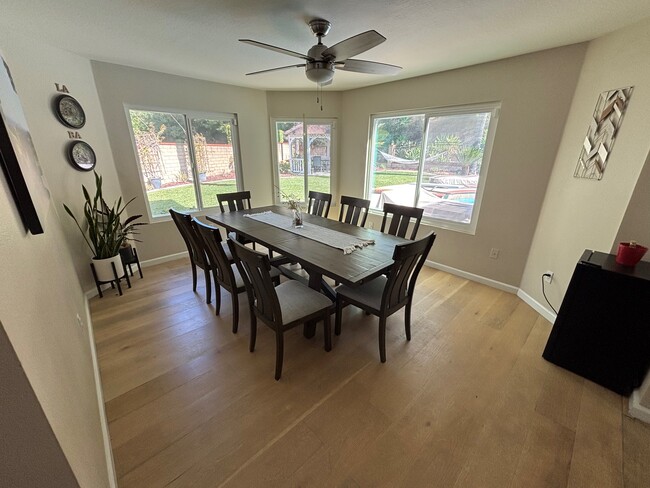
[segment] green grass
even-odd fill
[[[197,205],[192,185],[185,185],[146,192],[150,203],[152,215],[157,216],[167,215],[170,208],[180,211],[186,211],[195,210]],[[216,205],[216,193],[236,192],[237,188],[234,180],[226,180],[219,182],[201,183],[201,192],[205,207]],[[383,171],[374,173],[374,187],[380,187],[415,182],[416,178],[415,172],[396,171],[392,172]],[[280,187],[285,194],[302,199],[304,184],[303,176],[294,176],[292,177],[282,177],[280,181]],[[309,190],[330,193],[330,178],[326,176],[308,176]]]
[[[417,179],[417,172],[399,171],[380,171],[373,174],[374,187],[377,188],[408,183],[414,183]]]
[[[304,178],[301,176],[296,176],[292,177],[280,177],[280,188],[287,196],[301,200],[304,198]],[[308,176],[308,185],[309,190],[328,193],[331,193],[330,184],[330,180],[329,176]]]
[[[148,191],[147,194],[150,204],[152,215],[157,216],[167,215],[170,208],[180,211],[185,211],[196,210],[197,205],[193,185],[173,187],[157,190]],[[216,193],[225,193],[238,191],[234,180],[225,180],[221,182],[207,183],[201,184],[201,192],[204,203],[204,206],[212,206],[217,204],[216,197]]]

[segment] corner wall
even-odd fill
[[[67,162],[63,152],[67,142],[67,129],[58,122],[51,110],[55,82],[68,84],[72,95],[83,104],[88,119],[87,126],[80,130],[84,139],[94,147],[98,157],[98,168],[106,177],[107,192],[118,194],[119,189],[90,67],[89,60],[4,31],[0,32],[0,47],[12,72],[40,163],[52,196],[38,213],[45,232],[36,236],[26,234],[4,176],[0,178],[0,247],[2,251],[0,270],[4,286],[0,287],[0,316],[9,339],[80,486],[98,488],[111,486],[112,465],[108,467],[102,428],[103,404],[99,403],[90,332],[86,311],[86,303],[79,275],[86,284],[90,281],[90,252],[81,245],[82,238],[68,217],[58,218],[64,201],[79,209],[82,200],[81,183],[92,183],[92,174],[77,172]],[[45,191],[39,178],[28,178],[27,183],[31,193]]]
[[[642,221],[648,222],[648,208],[637,208],[637,205],[647,205],[647,194],[631,200],[635,187],[648,189],[648,183],[639,178],[650,149],[650,118],[647,113],[650,102],[650,64],[647,59],[650,48],[650,21],[645,21],[595,40],[589,44],[583,67],[559,148],[521,283],[521,289],[540,303],[545,303],[540,286],[541,274],[548,270],[555,272],[553,283],[547,286],[547,294],[556,309],[560,306],[577,261],[585,248],[606,252],[613,248],[626,213],[640,213]],[[574,178],[573,174],[587,129],[600,92],[630,85],[635,87],[602,180],[598,181]],[[627,224],[622,228],[626,239],[632,237],[627,231]]]
[[[103,176],[104,194],[107,201],[112,202],[121,195],[120,187],[89,60],[16,34],[12,35],[4,31],[0,33],[0,49],[4,54],[18,90],[37,154],[63,228],[65,240],[71,251],[75,270],[85,291],[95,287],[89,265],[92,254],[74,223],[64,211],[62,204],[66,203],[79,219],[83,214],[83,201],[82,185],[86,186],[92,194],[95,186],[93,173],[75,170],[68,161],[67,148],[71,141],[68,137],[68,128],[59,122],[52,109],[52,101],[58,94],[55,88],[55,83],[65,84],[73,97],[79,101],[86,114],[86,124],[78,130],[84,141],[91,145],[97,156],[96,171]]]
[[[400,110],[461,105],[498,101],[502,103],[478,224],[475,236],[423,225],[422,231],[435,230],[439,235],[428,259],[433,261],[510,285],[519,286],[550,174],[586,49],[585,43],[530,54],[446,72],[343,92],[342,110],[345,132],[341,137],[340,192],[346,195],[363,196],[370,114]],[[497,260],[488,258],[492,247],[502,250]],[[377,227],[379,219],[370,217],[369,221]]]
[[[618,249],[618,242],[627,242],[634,240],[647,247],[650,247],[650,153],[649,153],[642,170],[620,226],[617,235],[612,246],[611,253],[616,253]],[[645,261],[650,261],[650,252],[647,252],[643,259]],[[647,401],[650,406],[650,393]]]

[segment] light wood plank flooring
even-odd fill
[[[287,334],[283,376],[279,383],[273,380],[275,345],[273,331],[260,325],[256,353],[248,353],[249,328],[245,297],[238,335],[231,334],[231,300],[225,292],[220,317],[204,301],[204,286],[192,293],[188,260],[180,260],[145,269],[145,279],[133,278],[133,287],[120,298],[109,291],[103,299],[91,299],[93,322],[119,487],[284,487],[327,486],[354,487],[650,487],[650,427],[624,415],[628,400],[542,360],[541,356],[551,325],[515,296],[429,268],[423,269],[418,283],[413,311],[413,341],[405,341],[402,312],[388,319],[387,364],[379,363],[376,319],[352,307],[345,308],[342,336],[333,338],[333,351],[323,351],[321,324],[314,339],[306,340],[298,327]]]

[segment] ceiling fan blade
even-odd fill
[[[384,75],[393,75],[398,73],[402,68],[398,66],[387,64],[355,59],[348,59],[340,65],[337,62],[337,70],[347,71],[361,73]]]
[[[308,56],[294,51],[289,50],[279,47],[257,41],[249,39],[239,39],[239,41],[245,43],[258,47],[266,49],[291,56],[310,61],[313,59]]]
[[[282,70],[286,69],[293,68],[305,67],[307,65],[303,64],[299,64],[295,65],[292,65],[275,68],[258,71],[249,73],[246,73],[246,75],[254,75],[258,74],[265,73]]]
[[[338,61],[342,61],[364,52],[380,44],[386,40],[386,38],[374,30],[370,30],[344,40],[334,45],[323,51],[322,56],[324,58],[334,58]]]

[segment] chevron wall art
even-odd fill
[[[631,86],[601,93],[595,108],[592,120],[588,129],[573,177],[601,180],[603,176],[609,156],[611,152],[633,89]]]

